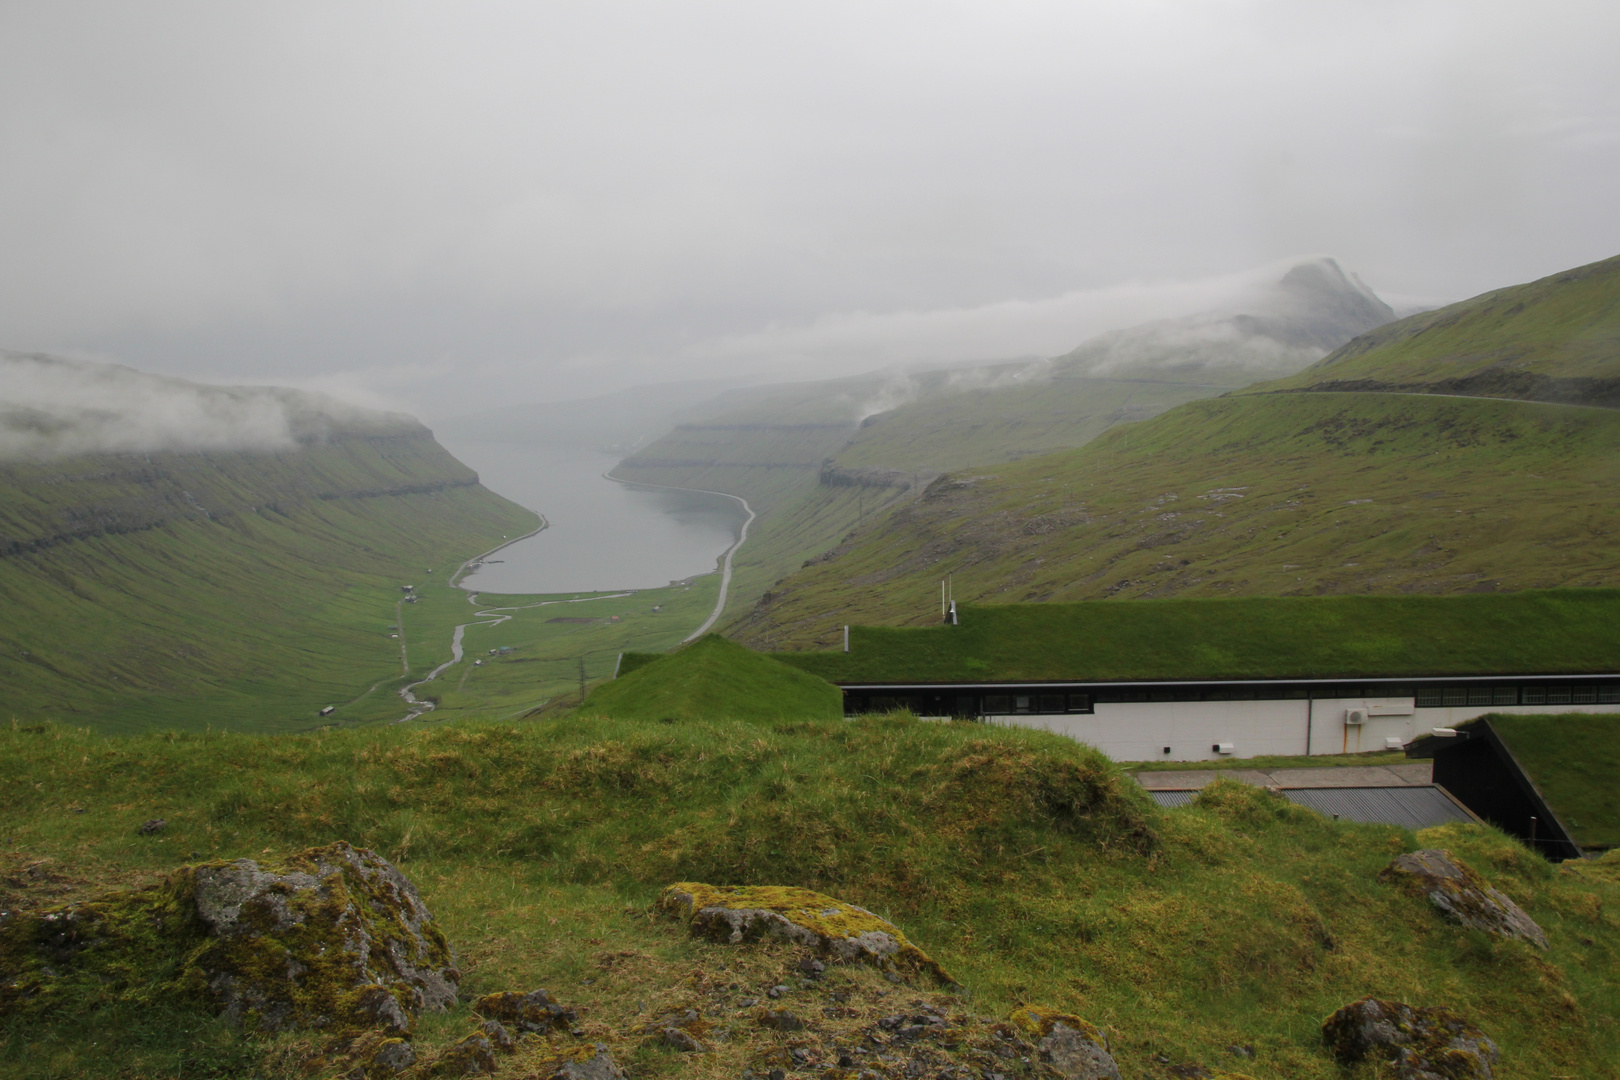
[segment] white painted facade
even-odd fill
[[[1054,731],[1093,746],[1117,761],[1192,761],[1277,755],[1321,755],[1365,752],[1397,748],[1419,736],[1495,711],[1519,714],[1620,713],[1620,704],[1497,705],[1418,707],[1411,696],[1262,700],[1097,703],[1092,714],[1002,715],[984,716],[986,722]],[[1346,723],[1351,712],[1361,713],[1362,723]]]

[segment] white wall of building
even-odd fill
[[[1197,761],[1277,755],[1321,755],[1388,750],[1392,738],[1401,745],[1438,727],[1449,727],[1491,712],[1521,714],[1620,713],[1620,704],[1415,707],[1413,698],[1362,697],[1306,700],[1098,703],[1094,714],[1012,715],[985,717],[986,722],[1054,731],[1095,747],[1116,761]],[[1346,724],[1347,713],[1359,711],[1366,717],[1361,724]],[[1214,749],[1221,744],[1231,744],[1230,755]]]

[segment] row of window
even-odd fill
[[[1582,685],[1544,684],[1433,687],[1344,685],[1305,687],[1272,686],[1250,687],[1191,686],[1136,689],[1100,689],[1094,692],[1028,692],[944,694],[870,694],[845,692],[845,710],[848,715],[906,710],[925,716],[988,716],[1094,713],[1096,704],[1152,702],[1172,702],[1321,699],[1340,698],[1415,698],[1416,707],[1455,707],[1549,705],[1620,704],[1620,682]]]
[[[1546,705],[1620,703],[1620,684],[1580,685],[1545,685],[1420,688],[1416,694],[1416,706],[1423,707]]]

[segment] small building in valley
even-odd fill
[[[907,709],[925,717],[955,717],[1049,729],[1095,746],[1117,760],[1196,760],[1273,755],[1341,754],[1400,748],[1438,728],[1451,728],[1491,712],[1542,715],[1620,713],[1620,590],[1556,590],[1543,592],[1426,596],[1109,601],[1074,604],[960,605],[960,625],[850,628],[849,651],[778,653],[777,658],[840,686],[847,715]]]

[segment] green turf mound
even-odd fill
[[[1620,773],[1620,718],[1604,715],[1571,714],[1549,716],[1491,715],[1489,723],[1577,843],[1586,846],[1620,846],[1620,787],[1615,782]]]
[[[835,719],[843,715],[840,691],[818,677],[759,654],[712,634],[687,648],[643,665],[591,691],[583,707],[583,712],[632,720],[726,719],[764,721],[783,719]]]
[[[1620,591],[1592,589],[1456,596],[1359,596],[1123,601],[1105,604],[960,605],[960,625],[920,628],[852,627],[850,651],[781,653],[783,661],[833,681],[938,682],[962,681],[1289,678],[1597,672],[1614,670],[1620,657]]]

